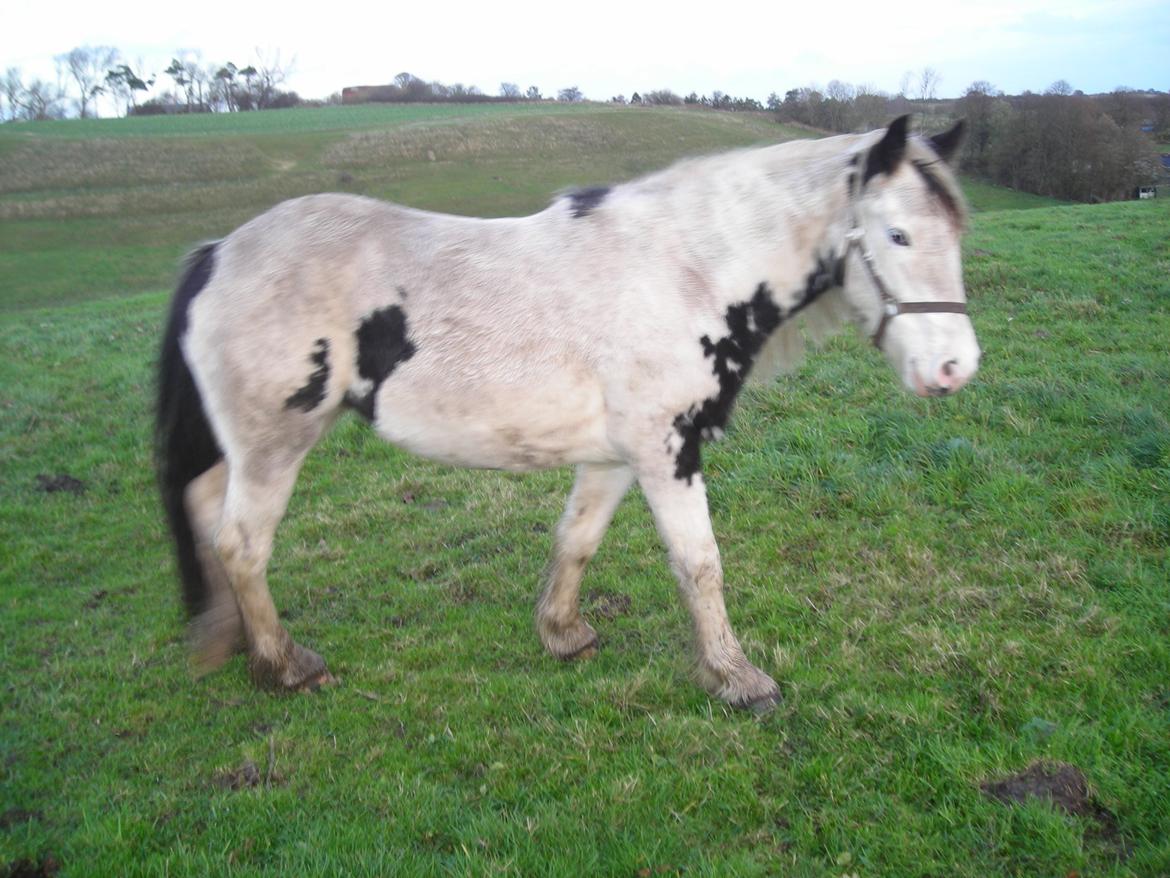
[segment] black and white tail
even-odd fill
[[[191,481],[214,465],[223,455],[205,413],[202,400],[179,343],[186,331],[189,305],[207,283],[213,270],[217,243],[210,243],[193,252],[188,258],[183,275],[172,301],[159,358],[155,445],[157,474],[163,502],[174,540],[184,602],[192,616],[206,608],[208,585],[197,556],[195,538],[184,500],[186,487]]]

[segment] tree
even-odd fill
[[[128,64],[122,64],[107,71],[105,78],[107,88],[114,97],[122,102],[125,115],[130,115],[137,102],[137,92],[145,92],[155,83],[155,77],[145,80],[138,76]]]
[[[956,103],[956,113],[966,120],[967,132],[963,147],[963,157],[964,167],[974,172],[984,174],[989,173],[990,151],[994,129],[996,106],[1000,98],[1000,93],[992,84],[984,80],[979,80],[969,85],[964,94]]]
[[[172,58],[170,65],[163,71],[174,80],[177,87],[181,89],[186,98],[187,111],[190,113],[193,94],[185,65],[177,58]]]
[[[65,97],[60,85],[53,85],[37,78],[26,84],[19,69],[14,67],[7,69],[0,87],[8,105],[9,119],[32,121],[63,118],[65,114],[62,104]]]
[[[922,69],[918,75],[918,96],[921,101],[932,101],[936,99],[938,86],[941,84],[941,76],[934,68],[927,66]]]
[[[117,49],[107,46],[82,46],[73,48],[68,52],[56,58],[61,70],[76,86],[78,93],[76,100],[79,118],[87,118],[93,113],[96,117],[95,101],[105,90],[105,75],[107,70],[118,61],[119,55]]]
[[[1071,96],[1073,92],[1072,86],[1064,79],[1059,79],[1051,84],[1048,88],[1045,93],[1050,95]]]
[[[870,130],[883,126],[894,114],[891,110],[892,99],[889,95],[868,84],[863,84],[856,87],[852,104],[851,123],[854,130]]]
[[[499,95],[506,100],[520,100],[523,96],[520,88],[516,83],[506,82],[500,83]]]
[[[642,101],[647,104],[661,106],[675,106],[680,105],[684,102],[680,97],[668,89],[660,89],[647,92],[642,97]]]
[[[22,107],[21,100],[23,92],[23,84],[20,70],[15,67],[9,67],[0,83],[0,87],[6,100],[8,108],[8,120],[17,120],[20,116]]]
[[[213,81],[217,87],[217,95],[224,104],[229,112],[234,112],[239,110],[235,80],[239,71],[235,64],[230,61],[215,72]]]
[[[580,89],[575,85],[570,87],[561,89],[558,93],[558,101],[573,103],[582,101],[584,97]]]
[[[256,105],[258,109],[264,109],[272,107],[279,97],[279,86],[283,84],[295,66],[295,58],[286,64],[282,63],[279,50],[268,58],[257,48],[258,67],[254,68],[256,72]],[[425,89],[425,83],[419,81]]]
[[[534,85],[528,87],[525,93],[525,99],[532,101],[538,101],[542,100],[542,95],[538,87]]]
[[[59,119],[65,117],[65,112],[62,106],[65,96],[60,86],[51,84],[39,79],[34,79],[24,87],[21,97],[21,105],[23,109],[23,117],[30,121],[36,121],[52,119]]]

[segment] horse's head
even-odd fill
[[[864,329],[898,372],[905,386],[922,397],[956,392],[975,374],[981,351],[966,311],[961,266],[960,240],[965,217],[962,197],[950,164],[962,137],[962,121],[949,131],[929,139],[908,136],[908,116],[896,120],[869,149],[857,155],[850,179],[850,225],[844,293]]]

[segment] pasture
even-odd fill
[[[270,582],[294,637],[326,655],[340,683],[307,697],[254,691],[240,659],[197,683],[188,675],[178,588],[151,467],[152,368],[179,257],[285,197],[322,190],[356,191],[426,208],[487,216],[532,212],[563,187],[620,181],[685,155],[803,135],[751,116],[666,110],[489,107],[341,108],[245,115],[0,127],[0,462],[0,661],[0,869],[64,874],[933,875],[1170,875],[1170,253],[1170,201],[1069,207],[975,185],[965,264],[972,316],[986,354],[976,381],[954,399],[921,400],[904,393],[880,356],[850,332],[773,385],[744,393],[727,439],[705,451],[712,515],[727,574],[728,610],[750,659],[778,680],[784,700],[762,719],[728,710],[688,682],[688,622],[649,515],[636,491],[624,502],[583,583],[584,610],[603,640],[596,659],[562,665],[545,654],[532,627],[532,606],[571,473],[516,475],[447,469],[395,451],[349,415],[310,456],[277,539]],[[1062,809],[1039,797],[1005,804],[982,789],[1040,762],[1063,775]]]

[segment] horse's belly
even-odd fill
[[[424,391],[404,382],[387,381],[378,394],[375,423],[378,433],[388,441],[427,458],[462,466],[523,471],[587,462],[610,462],[619,459],[607,436],[604,399],[598,385],[559,382],[554,378],[529,384],[475,383],[454,387],[438,384]]]

